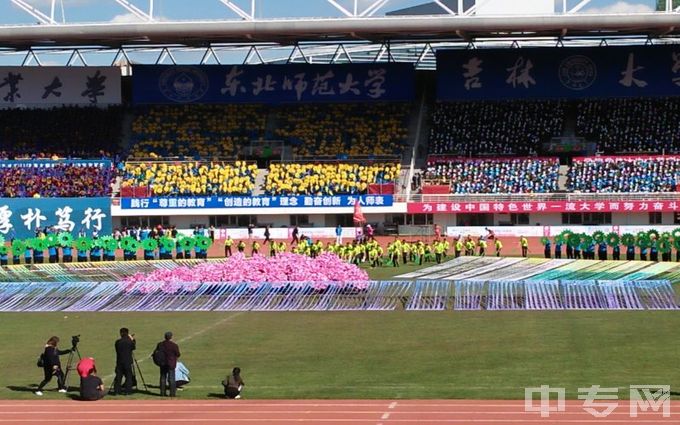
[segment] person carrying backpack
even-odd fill
[[[153,362],[160,368],[160,395],[163,397],[167,396],[167,386],[169,386],[169,395],[174,398],[176,395],[176,388],[175,371],[177,363],[177,359],[181,356],[178,345],[172,341],[173,336],[172,332],[167,331],[164,336],[164,341],[158,343],[152,355]]]

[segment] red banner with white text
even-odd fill
[[[538,202],[533,201],[529,202],[443,202],[409,203],[406,211],[411,214],[452,213],[551,213],[576,212],[671,212],[680,211],[680,201],[580,201],[576,202],[568,201],[554,201]]]

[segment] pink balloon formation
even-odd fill
[[[336,254],[324,253],[315,258],[291,253],[284,253],[271,258],[258,255],[248,259],[242,254],[238,253],[222,262],[200,264],[194,267],[180,267],[172,269],[159,269],[149,274],[137,273],[125,279],[125,290],[129,292],[136,291],[148,293],[160,290],[167,293],[176,293],[181,290],[194,291],[203,283],[241,284],[246,282],[255,288],[264,283],[270,283],[276,286],[284,286],[289,283],[308,284],[314,288],[321,290],[333,285],[363,289],[367,289],[369,278],[366,272],[355,265],[344,262]]]

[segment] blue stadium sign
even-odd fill
[[[76,233],[82,231],[91,236],[95,231],[102,235],[111,234],[112,227],[110,209],[111,200],[107,198],[1,198],[0,203],[0,234],[6,239],[34,237],[37,229],[42,229],[52,227],[59,231]]]
[[[133,67],[133,101],[137,104],[237,103],[283,103],[328,102],[395,101],[411,101],[414,97],[414,84],[415,70],[412,64],[384,63],[370,64],[341,64],[321,65],[313,64],[259,65],[149,66],[141,65]]]
[[[123,198],[120,205],[122,210],[191,209],[225,209],[248,208],[318,208],[341,207],[353,207],[358,200],[362,206],[371,207],[391,207],[393,203],[393,195],[364,195],[358,196],[344,195],[336,196],[228,196],[178,197],[142,198]]]
[[[577,48],[546,48],[441,50],[437,52],[437,95],[439,100],[472,100],[610,97],[654,97],[680,95],[680,46],[636,46]]]

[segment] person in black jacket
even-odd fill
[[[57,377],[58,392],[62,393],[66,393],[67,391],[65,387],[65,376],[60,363],[59,356],[70,353],[73,349],[63,350],[64,351],[58,349],[59,338],[56,336],[52,336],[46,343],[43,355],[43,365],[44,377],[43,381],[39,384],[38,389],[34,392],[38,396],[42,396],[43,394],[42,390],[51,380],[53,376]]]
[[[166,332],[164,336],[164,340],[158,344],[157,349],[164,353],[165,363],[160,368],[160,394],[164,397],[168,395],[166,389],[169,384],[169,392],[170,397],[176,397],[176,388],[175,371],[177,363],[177,359],[180,357],[180,353],[178,345],[172,341],[173,336],[172,332]]]
[[[121,328],[119,332],[121,337],[115,342],[116,362],[114,384],[114,394],[120,394],[127,395],[131,394],[134,380],[133,375],[133,352],[136,348],[136,342],[133,335],[130,335],[128,328]],[[121,382],[124,376],[125,378],[125,387],[123,392],[121,394]]]

